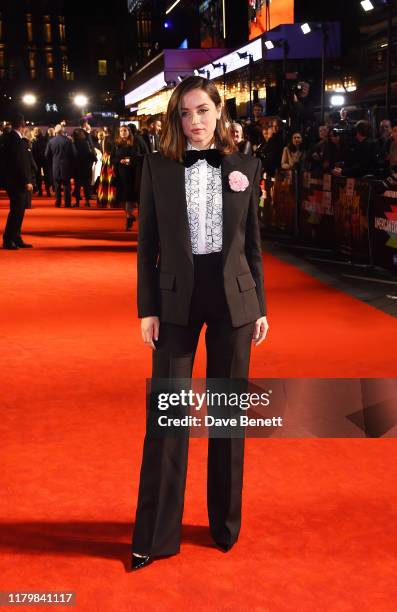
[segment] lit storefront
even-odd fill
[[[283,52],[279,41],[286,41],[288,45],[288,73],[299,75],[300,69],[304,66],[313,72],[313,60],[321,59],[322,47],[321,32],[314,32],[309,36],[304,36],[301,30],[300,24],[287,24],[275,28],[235,50],[215,49],[166,50],[140,71],[138,78],[129,83],[129,91],[125,98],[125,103],[138,120],[143,121],[148,115],[158,115],[165,112],[173,89],[186,75],[201,75],[215,82],[232,118],[244,117],[250,115],[250,105],[259,102],[266,108],[268,91],[274,94],[280,83],[289,76],[282,74]],[[340,52],[340,27],[338,23],[328,23],[328,57],[338,57]],[[355,87],[354,78],[346,78],[340,86]],[[269,39],[276,45],[270,50],[264,45]],[[334,91],[335,83],[329,83],[327,89]],[[199,62],[205,56],[206,62]]]
[[[127,83],[127,93],[125,97],[125,105],[130,111],[133,118],[143,121],[149,116],[165,113],[173,88],[187,75],[193,75],[196,67],[209,59],[214,62],[219,61],[219,57],[225,54],[225,49],[166,49],[138,71]]]
[[[258,102],[262,104],[268,114],[277,114],[277,111],[267,98],[280,99],[280,90],[285,79],[291,79],[291,85],[300,77],[299,72],[304,70],[314,72],[315,68],[313,62],[321,58],[322,50],[322,39],[320,31],[313,31],[310,36],[304,36],[300,24],[285,24],[274,28],[235,51],[220,58],[216,64],[206,64],[195,71],[196,74],[202,74],[215,81],[232,118],[238,118],[250,115],[250,105]],[[328,38],[327,57],[338,57],[340,53],[340,25],[336,23],[327,23]],[[352,78],[345,78],[348,87],[354,87],[355,83]],[[287,58],[284,57],[282,42],[286,42],[288,50]],[[270,49],[266,48],[265,41],[274,41],[274,47]],[[287,74],[283,74],[282,69],[283,60],[286,61]],[[249,55],[252,59],[250,65]]]

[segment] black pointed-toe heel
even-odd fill
[[[138,556],[134,554],[132,554],[132,560],[131,567],[132,571],[135,571],[144,567],[148,565],[153,562],[153,558],[149,556]]]

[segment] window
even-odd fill
[[[33,40],[33,32],[32,19],[32,15],[30,14],[26,14],[26,24],[27,36],[28,42],[32,42]]]
[[[48,67],[46,70],[47,78],[50,79],[54,79],[54,68],[52,67]]]
[[[47,67],[52,67],[53,65],[53,54],[51,50],[47,50],[45,54],[46,58],[46,63]]]
[[[2,16],[0,12],[0,40],[1,40],[3,36],[2,27]]]
[[[68,68],[68,59],[67,55],[62,55],[62,78],[67,80],[69,71]]]
[[[36,69],[30,69],[30,77],[31,79],[35,79],[37,77],[37,73]]]
[[[50,15],[45,15],[44,18],[44,36],[45,42],[51,42],[51,35],[52,37],[51,28]]]
[[[108,72],[107,65],[107,60],[98,60],[98,75],[101,76],[107,76]]]
[[[5,64],[5,54],[4,49],[0,49],[0,68],[4,68]]]
[[[29,68],[31,69],[35,69],[36,67],[36,52],[32,50],[29,50]]]
[[[64,42],[66,37],[65,26],[65,21],[63,16],[59,16],[59,22],[58,26],[59,36],[61,42]]]

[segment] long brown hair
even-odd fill
[[[129,126],[123,126],[125,125],[118,127],[118,133],[115,139],[115,143],[118,147],[122,144],[134,145],[134,137],[131,130]],[[127,129],[128,133],[128,137],[126,140],[121,138],[120,133],[121,128],[123,128]]]
[[[221,98],[215,84],[209,80],[205,78],[197,76],[191,76],[184,79],[174,90],[169,101],[165,120],[160,141],[160,151],[165,157],[173,159],[177,161],[183,161],[186,145],[186,139],[183,131],[181,117],[181,105],[183,97],[186,93],[194,89],[200,89],[206,92],[217,108],[221,105]],[[217,121],[214,135],[215,145],[218,150],[225,154],[229,154],[237,150],[233,140],[230,125],[230,120],[223,106],[222,105],[221,116]]]

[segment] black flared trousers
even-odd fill
[[[152,378],[191,378],[193,363],[201,328],[206,324],[207,378],[247,378],[254,322],[237,328],[232,327],[223,288],[222,259],[221,252],[207,255],[194,255],[195,283],[191,306],[190,321],[188,326],[161,323],[159,337],[153,356],[153,369]],[[137,508],[132,546],[133,552],[155,556],[175,554],[179,552],[187,468],[189,436],[156,438],[145,435]],[[238,538],[241,522],[241,509],[244,451],[244,438],[210,438],[208,443],[207,488],[207,502],[210,532],[215,542],[223,547],[230,548]]]

